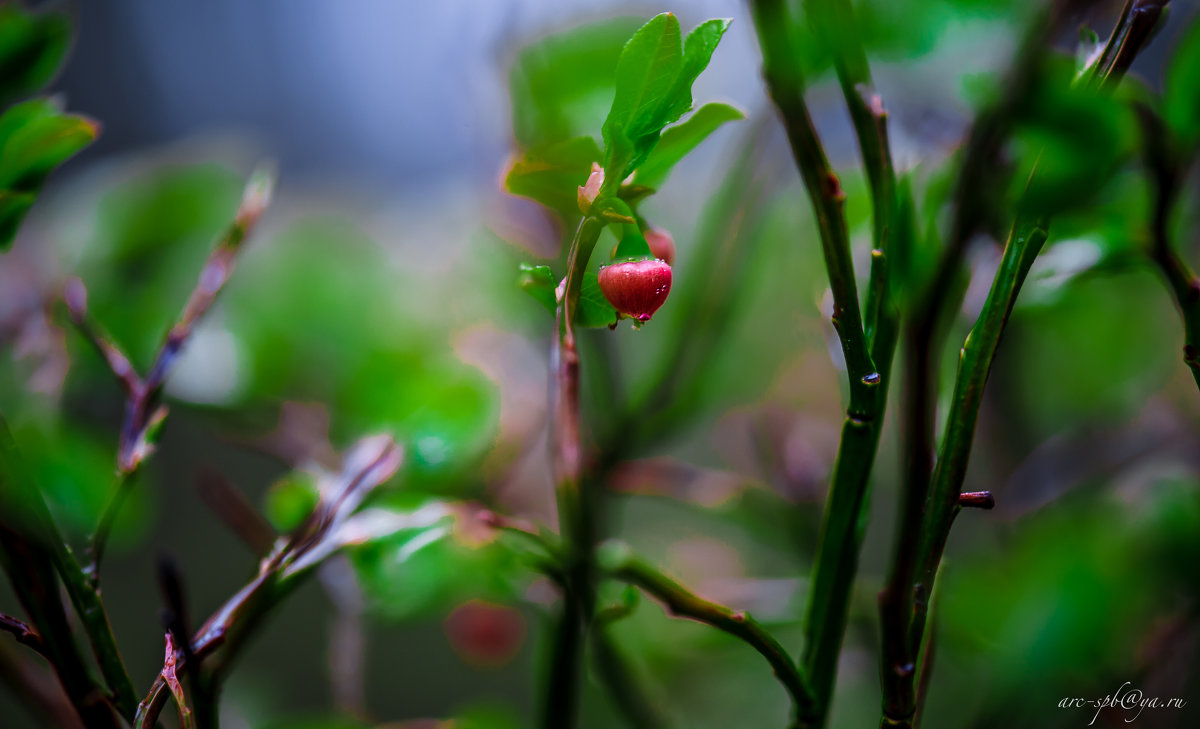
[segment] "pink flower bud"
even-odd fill
[[[598,279],[601,290],[608,301],[620,314],[640,322],[648,322],[665,301],[671,288],[672,274],[670,265],[661,260],[626,261],[600,268]]]
[[[656,228],[650,228],[644,231],[644,235],[653,256],[664,261],[670,266],[674,263],[676,251],[675,243],[670,233],[664,229]]]
[[[579,187],[577,193],[577,201],[580,211],[587,216],[597,197],[604,182],[604,174],[603,170],[597,163],[593,163],[591,172],[584,186]]]

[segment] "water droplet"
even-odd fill
[[[880,383],[881,379],[880,375],[876,372],[872,372],[862,377],[862,383],[869,385],[875,385]]]

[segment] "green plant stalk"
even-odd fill
[[[934,283],[909,332],[907,386],[909,405],[903,496],[892,566],[880,600],[882,635],[881,681],[883,689],[882,727],[910,727],[915,713],[916,660],[923,638],[930,595],[952,523],[960,507],[959,500],[984,387],[999,339],[1028,270],[1045,242],[1049,219],[1027,215],[1020,204],[999,269],[982,311],[963,348],[950,411],[936,466],[930,469],[933,424],[934,334],[947,298],[938,282],[962,246],[951,240]],[[1130,0],[1119,21],[1108,44],[1117,50],[1094,68],[1090,82],[1099,79],[1107,86],[1117,83],[1145,43],[1167,4],[1160,0]],[[1017,95],[1032,82],[1037,66],[1030,58],[1040,53],[1050,32],[1062,22],[1065,5],[1053,8],[1044,24],[1031,30],[1024,43],[1004,100],[988,114],[986,138],[997,144],[1002,140]],[[952,232],[957,236],[973,229],[970,201],[974,196],[960,192]],[[964,179],[978,180],[986,165],[967,177],[970,170],[964,169]],[[968,143],[968,160],[975,145]]]
[[[797,717],[812,712],[813,693],[803,672],[778,641],[760,624],[747,614],[703,599],[659,572],[650,565],[630,554],[600,566],[610,577],[637,586],[665,604],[672,614],[693,619],[723,631],[747,643],[765,658],[792,700]]]
[[[814,714],[804,717],[806,727],[822,727],[827,723],[863,537],[869,516],[870,477],[880,438],[898,326],[898,314],[890,288],[887,265],[893,240],[899,231],[896,218],[896,181],[888,143],[886,116],[880,97],[873,91],[869,65],[857,33],[852,10],[845,0],[828,3],[805,3],[814,28],[822,36],[831,39],[830,52],[857,137],[864,169],[870,183],[873,211],[873,248],[866,303],[865,333],[880,380],[868,418],[845,418],[826,503],[804,622],[806,639],[803,664],[815,690]]]
[[[72,707],[87,727],[118,729],[118,723],[105,701],[106,691],[90,674],[76,645],[59,594],[58,582],[48,555],[35,541],[5,526],[0,526],[0,560],[16,595],[42,637],[45,657],[53,668]]]
[[[61,578],[71,602],[80,619],[117,711],[127,720],[131,719],[137,703],[131,681],[122,659],[98,590],[91,583],[74,557],[57,527],[39,490],[27,483],[21,495],[5,495],[4,501],[20,500],[19,509],[24,515],[24,526],[32,531],[32,539],[24,539],[33,550],[28,559],[51,564]],[[69,626],[65,621],[60,625],[54,613],[61,612],[52,575],[41,575],[33,585],[50,592],[45,601],[43,618],[53,624],[43,626],[35,616],[35,622],[43,639],[49,643],[61,642],[60,648],[52,648],[57,654],[56,669],[70,670],[74,648]],[[4,464],[4,481],[12,482],[20,471],[17,466],[20,457],[6,424],[0,421],[0,447]],[[7,491],[16,488],[15,483],[7,483],[0,487]],[[71,643],[71,649],[67,651],[66,644]]]
[[[572,319],[578,305],[583,274],[604,226],[601,218],[588,215],[582,220],[569,249],[563,295],[557,309],[552,368],[555,373],[551,457],[556,486],[560,530],[565,544],[563,608],[553,641],[547,675],[542,724],[547,729],[568,729],[576,724],[585,632],[592,603],[592,549],[595,539],[594,483],[584,478],[580,415],[580,385],[579,356]]]
[[[846,363],[850,397],[847,417],[866,421],[872,416],[879,391],[879,375],[871,359],[858,300],[844,211],[844,196],[837,176],[830,166],[804,100],[804,84],[797,68],[796,57],[789,31],[791,26],[782,0],[752,0],[751,6],[763,56],[763,75],[770,95],[778,110],[813,208],[821,239],[822,249],[834,303],[832,322],[840,340]]]
[[[608,631],[608,626],[594,625],[589,632],[591,650],[598,676],[612,695],[615,704],[630,726],[636,729],[659,729],[667,725],[658,709],[645,693],[636,675],[632,674],[627,660],[621,653]]]

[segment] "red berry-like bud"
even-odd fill
[[[670,291],[672,279],[671,267],[664,260],[641,260],[624,262],[606,266],[600,269],[598,277],[599,286],[609,303],[621,314],[640,322],[649,321],[653,315],[664,303]]]
[[[670,233],[664,229],[650,228],[644,231],[644,236],[654,257],[663,260],[670,266],[674,264],[676,249],[675,243]]]
[[[459,655],[470,664],[481,667],[500,667],[509,662],[518,654],[525,637],[525,621],[521,613],[512,608],[479,600],[471,600],[455,608],[445,620],[444,628],[452,646]]]

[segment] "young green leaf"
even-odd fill
[[[575,325],[581,327],[599,327],[608,326],[616,322],[617,318],[616,312],[603,295],[599,288],[597,273],[593,271],[586,271],[581,282],[579,306],[574,316]],[[551,313],[555,312],[557,304],[556,293],[557,283],[550,266],[538,266],[523,263],[520,267],[521,274],[520,286]]]
[[[698,76],[706,69],[717,46],[732,21],[728,19],[711,19],[698,26],[689,34],[684,43],[683,62],[681,70],[665,100],[655,122],[661,127],[676,121],[692,107],[691,89]]]
[[[658,143],[638,169],[634,178],[636,184],[652,188],[656,188],[662,184],[676,164],[726,122],[743,119],[744,115],[740,110],[723,103],[710,103],[702,107],[681,124],[668,128],[662,135]]]
[[[577,187],[584,184],[591,170],[591,165],[600,160],[601,152],[594,139],[585,136],[531,148],[511,165],[505,177],[505,185],[508,192],[532,199],[568,217],[578,214]]]
[[[0,105],[5,105],[35,93],[48,83],[61,65],[71,41],[71,28],[69,19],[65,14],[56,12],[42,13],[31,13],[14,3],[0,5]]]
[[[606,327],[614,325],[618,320],[617,312],[607,300],[599,286],[597,273],[592,271],[586,271],[582,278],[579,303],[579,308],[574,317],[576,326],[585,327]]]
[[[649,133],[654,115],[675,82],[683,63],[682,44],[678,20],[673,14],[664,13],[654,17],[635,33],[623,50],[617,66],[613,104],[603,127],[603,134],[610,158],[606,163],[606,175],[610,178],[621,178],[627,160],[634,156],[634,145],[638,137]]]

